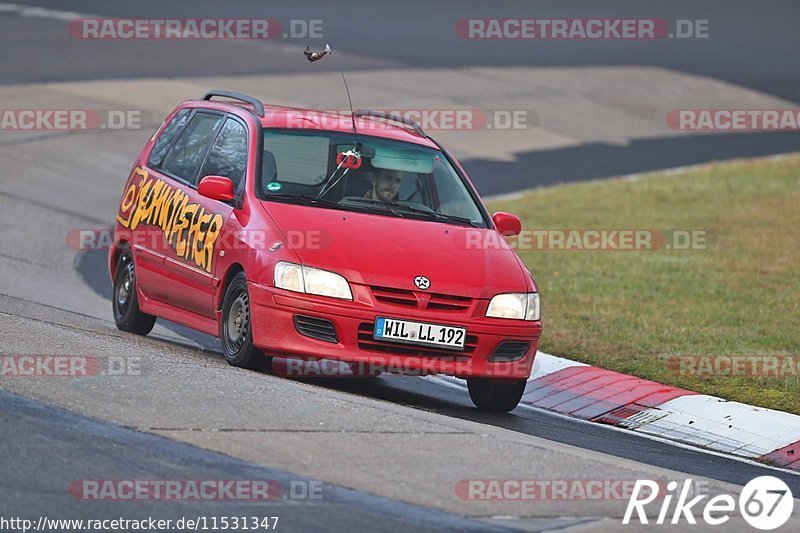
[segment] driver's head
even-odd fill
[[[370,193],[370,197],[375,200],[379,200],[387,203],[396,201],[398,196],[403,177],[400,175],[387,170],[380,170],[370,178],[373,187]]]

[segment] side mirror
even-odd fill
[[[498,212],[493,215],[492,219],[497,230],[505,236],[510,236],[519,235],[522,230],[522,225],[520,219],[516,216],[512,214],[503,212]]]
[[[198,193],[203,196],[211,199],[228,202],[235,198],[235,191],[233,183],[229,178],[221,176],[210,175],[203,178],[200,182],[198,188]]]

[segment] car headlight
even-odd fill
[[[276,287],[292,291],[325,296],[349,300],[353,299],[350,287],[345,278],[338,274],[331,272],[288,262],[279,262],[276,266],[274,272],[274,282]]]
[[[534,321],[540,319],[540,301],[538,293],[519,293],[517,294],[501,294],[496,296],[491,300],[486,313],[486,317],[502,318]]]

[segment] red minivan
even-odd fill
[[[113,313],[118,329],[145,335],[159,317],[221,338],[225,359],[232,365],[254,369],[267,367],[274,357],[310,360],[330,359],[389,372],[417,375],[445,374],[467,379],[470,396],[479,409],[508,412],[518,405],[531,370],[541,332],[539,292],[531,274],[503,236],[521,232],[519,218],[505,213],[489,214],[459,163],[414,122],[392,114],[359,110],[350,115],[265,105],[255,98],[226,91],[210,91],[203,99],[186,101],[170,114],[141,152],[128,179],[119,206],[109,264],[113,287]]]

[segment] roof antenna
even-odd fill
[[[346,80],[343,70],[339,69],[342,76],[348,98],[349,105],[350,109],[353,133],[357,133],[356,125],[355,120],[353,108],[351,99],[348,86]]]
[[[310,62],[314,62],[319,60],[328,55],[332,55],[332,51],[328,43],[323,52],[313,52],[307,45],[303,53]],[[347,95],[351,115],[352,127],[353,133],[357,133],[356,125],[350,92],[343,69],[340,68],[340,72],[343,80]]]

